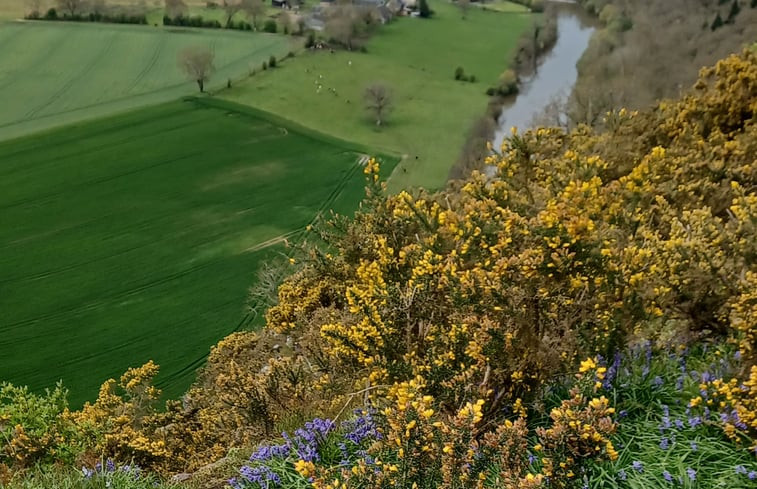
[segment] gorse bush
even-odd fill
[[[230,447],[252,446],[301,421],[317,417],[336,420],[351,408],[373,406],[380,433],[345,455],[328,441],[343,434],[334,424],[314,438],[318,458],[304,458],[298,449],[312,445],[310,438],[286,441],[269,464],[251,464],[236,485],[267,487],[277,481],[296,487],[534,487],[581,487],[594,479],[613,488],[609,475],[650,483],[718,479],[685,465],[653,481],[629,459],[627,433],[648,429],[636,412],[668,395],[670,411],[676,398],[688,416],[707,418],[707,431],[682,431],[680,436],[707,435],[713,446],[739,447],[728,459],[748,468],[743,456],[757,436],[754,397],[757,357],[757,265],[757,55],[746,50],[704,70],[692,92],[677,101],[662,101],[647,112],[616,111],[606,114],[603,133],[582,125],[571,131],[544,128],[512,135],[486,160],[489,174],[476,173],[438,193],[418,191],[389,195],[379,177],[379,161],[366,162],[366,198],[353,219],[336,216],[311,228],[310,241],[292,250],[292,274],[283,281],[261,332],[237,332],[215,345],[194,386],[181,398],[158,410],[159,391],[151,384],[158,367],[150,363],[104,384],[97,401],[74,413],[54,409],[51,416],[93,453],[168,473],[196,469],[222,457]],[[733,344],[741,356],[738,364],[702,378],[669,379],[670,369],[651,360],[654,348],[705,341]],[[625,367],[615,354],[643,338],[651,346]],[[32,459],[54,459],[56,445],[43,443],[48,429],[42,426]],[[624,432],[620,408],[637,431]],[[12,399],[4,409],[18,413],[20,404]],[[645,437],[635,450],[647,450],[652,438]]]

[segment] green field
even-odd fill
[[[210,87],[224,86],[227,78],[237,78],[249,72],[251,66],[258,66],[271,55],[282,56],[288,52],[292,42],[291,38],[259,33],[188,29],[168,29],[152,27],[104,24],[51,22],[20,22],[16,23],[0,23],[0,43],[3,47],[0,62],[0,140],[32,133],[39,130],[148,105],[169,101],[194,92],[197,86],[187,81],[177,65],[177,54],[185,47],[191,45],[210,45],[216,53],[216,69]]]
[[[75,404],[96,395],[99,383],[151,358],[163,367],[158,383],[170,395],[178,395],[186,388],[213,343],[239,326],[247,293],[261,260],[284,250],[280,240],[305,227],[319,211],[332,208],[343,213],[354,209],[363,192],[363,177],[357,159],[362,148],[319,135],[233,103],[206,98],[173,102],[106,119],[0,143],[0,312],[0,379],[40,389],[63,377]]]
[[[261,73],[225,92],[221,96],[291,118],[299,123],[336,136],[407,157],[398,167],[390,183],[392,189],[420,185],[433,188],[442,186],[465,141],[466,135],[474,120],[483,115],[488,101],[485,91],[507,67],[518,38],[535,18],[531,14],[503,13],[471,9],[465,21],[453,5],[436,0],[429,3],[436,13],[433,19],[400,18],[382,28],[367,44],[367,53],[336,51],[308,52],[274,70]],[[365,86],[375,81],[384,82],[394,90],[395,108],[385,127],[378,131],[363,109],[362,92]],[[479,80],[475,84],[455,81],[452,74],[459,65]],[[319,94],[317,84],[324,85]]]

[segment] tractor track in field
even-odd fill
[[[86,77],[95,67],[100,61],[112,48],[115,42],[117,36],[113,33],[112,33],[106,45],[85,68],[76,75],[71,78],[45,102],[28,112],[21,120],[24,121],[34,118],[35,115],[57,101],[61,97],[76,83]]]
[[[132,90],[138,86],[138,85],[150,71],[154,68],[158,61],[168,40],[168,34],[164,33],[161,33],[161,39],[157,44],[149,61],[145,67],[144,67],[131,84],[124,92],[126,94],[130,94]]]
[[[8,80],[0,85],[0,91],[4,91],[8,87],[18,82],[18,78],[23,78],[30,70],[37,67],[46,59],[57,56],[58,52],[65,46],[65,42],[54,42],[52,48],[48,51],[40,51],[38,56],[34,57],[31,61],[12,77]],[[65,35],[61,35],[60,38],[56,38],[56,40],[65,39]],[[9,47],[3,46],[7,49]]]

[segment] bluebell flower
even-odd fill
[[[655,376],[655,377],[652,382],[655,386],[659,387],[663,385],[664,383],[663,379],[659,376]]]
[[[679,428],[679,430],[684,428],[684,424],[682,420],[680,419],[676,419],[674,422],[675,425],[678,430]]]
[[[84,466],[82,466],[82,473],[85,478],[89,479],[93,476],[94,472],[86,467]]]
[[[694,480],[696,480],[696,472],[695,470],[691,468],[687,468],[686,471],[688,478],[693,481]]]
[[[697,443],[693,442],[690,442],[690,447],[692,451],[696,451],[698,450],[698,446]]]
[[[702,424],[702,418],[698,416],[693,416],[695,417],[691,417],[688,419],[688,423],[691,428],[695,428],[698,426]]]
[[[632,464],[632,468],[638,472],[640,473],[644,471],[644,467],[642,462],[640,461],[633,461]]]
[[[735,473],[739,475],[746,475],[748,471],[747,470],[745,466],[741,465],[738,465],[734,467],[734,469]]]
[[[668,482],[673,482],[673,478],[671,474],[666,470],[664,470],[662,474],[664,479]]]
[[[627,479],[627,474],[624,469],[620,469],[617,474],[617,476],[618,480],[622,481],[626,481]]]
[[[662,450],[667,450],[669,447],[669,442],[668,438],[664,437],[663,437],[659,445]]]
[[[748,478],[751,480],[756,480],[757,478],[757,471],[750,471],[748,475]]]

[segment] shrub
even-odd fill
[[[84,438],[80,436],[75,426],[66,415],[68,409],[67,392],[60,383],[52,391],[48,390],[42,395],[33,394],[25,387],[17,387],[3,382],[0,386],[0,464],[16,468],[26,468],[38,463],[49,464],[60,462],[71,464],[84,450]]]
[[[307,48],[311,48],[315,46],[315,34],[313,31],[309,31],[307,35],[307,38],[305,43],[305,47]]]
[[[275,68],[277,65],[277,60],[275,56],[273,55],[272,54],[269,58],[268,65],[270,68]]]
[[[268,69],[268,63],[264,61],[262,64],[262,70],[264,70],[264,71]]]
[[[44,17],[44,19],[49,20],[56,20],[58,17],[57,12],[55,8],[49,8]]]
[[[263,27],[263,31],[267,33],[276,33],[277,31],[277,25],[276,21],[272,19],[267,19],[269,20],[266,20]]]
[[[460,81],[458,80],[462,80],[465,76],[464,68],[458,66],[455,70],[454,75],[454,79]]]

